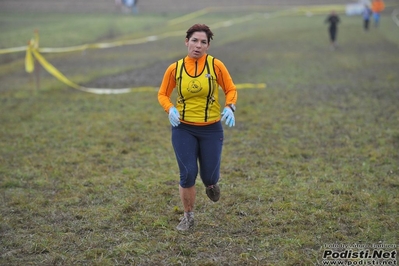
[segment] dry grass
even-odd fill
[[[232,129],[226,128],[221,180],[222,200],[215,204],[207,199],[201,184],[197,183],[196,229],[188,234],[180,234],[174,230],[182,211],[178,193],[178,171],[170,141],[170,128],[166,117],[157,102],[155,92],[137,92],[124,95],[101,96],[84,93],[68,88],[42,72],[42,89],[34,93],[27,77],[13,71],[14,78],[2,75],[8,90],[1,90],[0,119],[0,214],[0,264],[5,265],[313,265],[320,261],[324,243],[381,243],[398,244],[399,166],[398,94],[397,87],[399,58],[395,57],[399,45],[387,34],[395,29],[384,16],[381,29],[363,33],[358,18],[344,18],[339,33],[340,49],[330,52],[322,16],[256,20],[218,31],[210,52],[224,61],[237,83],[265,82],[269,85],[265,90],[253,89],[239,91],[237,126]],[[173,39],[143,47],[155,53],[137,52],[120,54],[120,49],[90,52],[90,56],[99,63],[83,77],[78,70],[86,66],[80,55],[68,55],[68,62],[83,61],[70,67],[60,56],[53,59],[73,80],[95,85],[100,70],[104,83],[131,74],[134,78],[122,82],[134,82],[141,75],[152,73],[147,79],[149,83],[157,83],[165,68],[155,63],[160,54],[165,54],[164,61],[184,54],[184,46],[172,47],[180,41]],[[120,73],[107,73],[113,57],[118,68],[136,55],[141,63]]]

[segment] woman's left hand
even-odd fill
[[[222,121],[226,120],[225,124],[231,127],[235,126],[235,117],[233,112],[230,107],[225,107],[222,113],[221,114],[222,116],[221,121]]]

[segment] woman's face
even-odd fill
[[[189,57],[197,59],[201,57],[205,54],[209,47],[208,39],[206,33],[204,32],[194,32],[190,38],[185,40],[185,43],[188,48],[188,55]]]

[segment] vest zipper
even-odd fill
[[[210,76],[210,69],[208,63],[208,56],[206,59],[204,68],[206,69],[207,73],[205,76],[208,76],[208,85],[209,90],[208,92],[206,105],[205,110],[205,115],[204,119],[206,123],[208,120],[209,106],[211,98],[213,95],[213,91],[212,80],[209,76]]]

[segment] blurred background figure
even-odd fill
[[[364,9],[362,13],[363,21],[363,26],[365,31],[368,31],[369,27],[369,25],[370,17],[371,17],[373,12],[372,11],[368,5],[364,5]]]
[[[123,12],[123,8],[124,8],[122,0],[115,0],[115,6]]]
[[[385,4],[383,0],[373,0],[371,8],[373,13],[374,23],[375,27],[378,27],[380,22],[380,14],[385,8]]]
[[[138,13],[138,9],[137,6],[138,0],[121,0],[123,1],[125,6],[132,12],[130,13],[136,14]]]
[[[339,17],[336,13],[335,11],[331,11],[330,15],[326,18],[325,23],[329,23],[329,29],[328,27],[329,35],[330,39],[331,49],[334,50],[337,48],[336,39],[337,39],[338,23],[340,22],[340,18]]]

